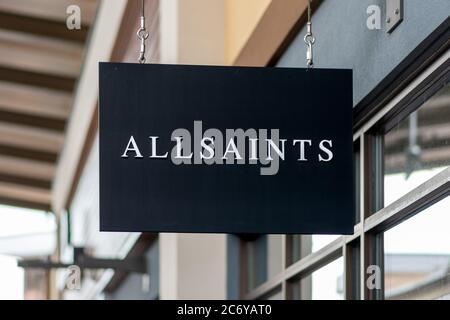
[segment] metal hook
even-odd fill
[[[140,41],[140,50],[139,55],[138,62],[142,64],[146,62],[145,53],[145,48],[146,50],[145,42],[148,37],[149,37],[149,33],[146,29],[145,25],[144,6],[144,0],[142,0],[141,4],[143,5],[141,7],[142,11],[140,19],[140,27],[137,31],[136,35]]]
[[[307,32],[304,37],[304,41],[307,45],[307,50],[306,54],[307,66],[308,68],[313,66],[313,45],[315,42],[315,38],[312,33],[312,23],[309,21],[307,24]]]

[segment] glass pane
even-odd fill
[[[449,166],[450,162],[450,88],[448,84],[438,92],[407,118],[399,122],[397,126],[385,135],[384,142],[384,201],[387,206],[436,174]]]
[[[344,298],[343,293],[343,272],[344,268],[343,261],[342,257],[315,271],[311,274],[299,280],[293,282],[289,284],[290,294],[290,299],[297,300],[301,299],[304,300],[341,300]]]
[[[312,238],[312,252],[314,252],[318,251],[335,240],[341,236],[339,235],[313,235]]]
[[[385,257],[385,299],[450,299],[450,197],[448,197],[384,233]]]
[[[288,259],[287,261],[288,265],[292,264],[312,253],[318,251],[329,244],[333,241],[340,237],[337,235],[291,235],[286,238],[288,242],[287,247],[288,252],[287,255]]]
[[[247,277],[247,287],[249,291],[257,287],[269,279],[280,273],[282,269],[282,243],[283,239],[282,235],[262,235],[254,240],[245,242]]]

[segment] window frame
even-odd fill
[[[359,144],[359,161],[360,179],[359,200],[360,222],[355,225],[353,234],[340,237],[319,250],[308,255],[293,263],[289,259],[287,253],[289,236],[283,236],[282,246],[283,260],[282,271],[259,286],[248,292],[241,291],[241,298],[250,300],[263,298],[281,286],[283,300],[289,297],[289,282],[293,279],[301,277],[311,273],[342,256],[344,261],[344,298],[348,299],[375,300],[384,299],[384,255],[383,232],[391,228],[437,202],[450,195],[450,168],[445,169],[389,205],[383,207],[383,136],[399,119],[404,118],[417,109],[441,88],[450,81],[450,48],[431,62],[419,75],[371,117],[362,123],[358,122],[354,132],[353,141]],[[381,289],[369,290],[365,285],[369,275],[365,271],[369,265],[379,265],[381,269]],[[355,254],[355,247],[359,248],[359,255]],[[241,250],[246,246],[240,245]],[[243,280],[247,277],[240,275]]]

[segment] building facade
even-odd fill
[[[450,2],[446,0],[421,1],[417,0],[392,1],[387,0],[312,1],[314,68],[347,68],[353,70],[355,219],[354,234],[349,236],[320,235],[263,235],[108,233],[99,231],[99,209],[98,92],[98,61],[138,62],[139,42],[136,36],[140,13],[138,1],[101,1],[91,31],[82,70],[75,92],[73,107],[66,130],[66,139],[58,163],[52,191],[52,208],[58,218],[59,233],[58,247],[52,259],[70,262],[74,255],[74,248],[81,247],[93,257],[127,260],[140,259],[146,261],[146,272],[124,272],[120,270],[83,270],[80,285],[76,290],[67,286],[67,270],[55,270],[50,273],[51,298],[82,299],[414,299],[447,299],[450,294],[450,168],[450,68]],[[305,42],[308,0],[145,0],[145,12],[149,37],[147,43],[147,62],[154,63],[287,67],[305,67]],[[298,95],[299,109],[303,99],[315,99]],[[400,17],[398,25],[390,23]]]

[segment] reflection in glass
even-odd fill
[[[449,196],[413,217],[403,222],[397,226],[385,232],[384,236],[385,256],[385,299],[450,299],[450,198]]]
[[[416,111],[411,114],[385,135],[384,140],[384,202],[387,206],[450,165],[450,88],[448,84],[427,101]]]

